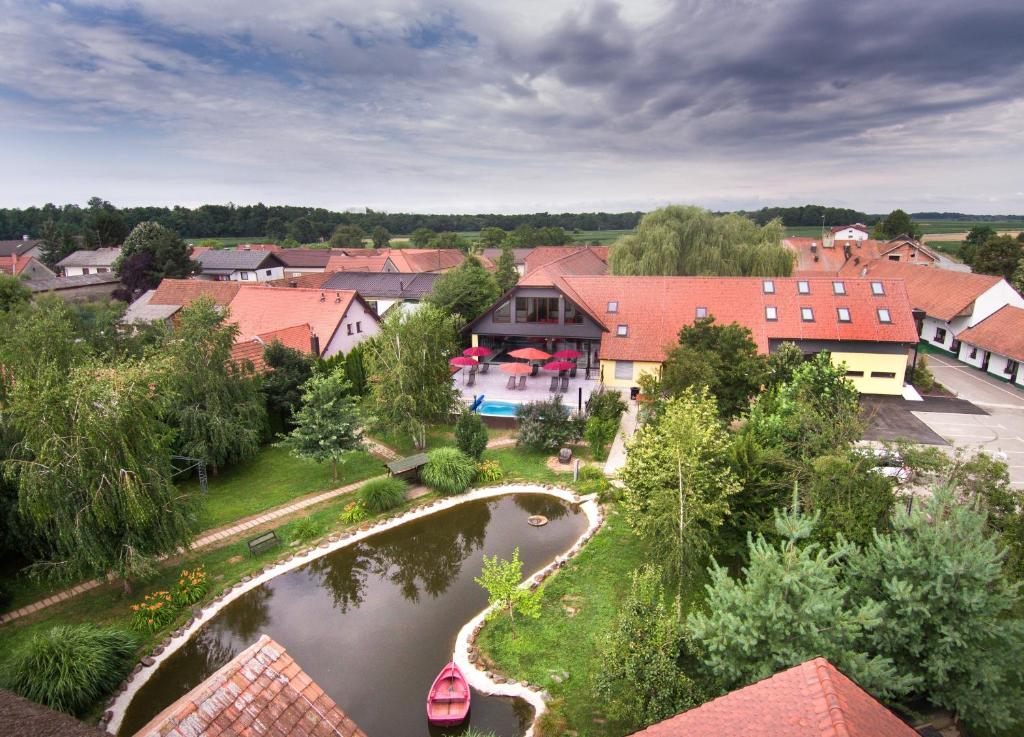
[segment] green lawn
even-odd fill
[[[347,485],[386,472],[383,463],[368,453],[355,453],[339,466],[339,478],[336,483],[332,478],[331,465],[296,458],[283,449],[267,445],[256,457],[209,478],[208,493],[203,506],[200,519],[202,529],[217,528],[240,518],[254,515],[302,496]],[[198,483],[192,480],[188,485],[198,491]]]

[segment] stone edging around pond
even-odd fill
[[[111,700],[98,727],[111,733],[116,733],[134,696],[163,661],[187,642],[207,620],[243,594],[310,561],[361,541],[378,533],[467,502],[515,494],[546,494],[574,504],[579,504],[588,517],[588,528],[567,553],[524,582],[527,586],[538,575],[548,575],[572,557],[597,529],[603,520],[603,513],[594,498],[581,499],[574,491],[549,485],[531,484],[508,484],[477,488],[462,495],[440,499],[415,506],[396,516],[362,524],[354,530],[330,535],[323,542],[289,554],[251,575],[243,576],[239,582],[228,587],[204,606],[192,608],[192,616],[184,626],[174,631],[135,667]],[[457,654],[456,660],[474,687],[483,692],[514,696],[527,700],[535,709],[535,722],[544,709],[543,698],[539,692],[518,684],[498,684],[474,668],[463,667]],[[455,650],[466,655],[466,636],[484,617],[486,610],[459,631]]]
[[[518,697],[528,702],[534,708],[534,719],[524,737],[533,737],[535,726],[546,708],[546,700],[550,696],[538,686],[522,681],[509,680],[503,675],[487,670],[480,660],[480,654],[475,642],[492,607],[487,607],[462,627],[457,635],[453,659],[466,677],[472,687],[481,692],[490,695]],[[577,502],[588,517],[588,527],[567,552],[557,557],[549,564],[525,579],[520,587],[536,590],[544,580],[566,565],[598,531],[604,522],[604,512],[594,495],[581,498],[575,495],[565,496],[563,490],[557,487],[544,486],[543,491],[569,501]]]

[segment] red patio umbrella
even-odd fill
[[[531,366],[527,364],[511,363],[505,363],[500,366],[500,370],[503,372],[514,375],[523,375],[530,374],[533,370]]]
[[[533,361],[534,360],[539,361],[551,358],[550,354],[535,348],[524,348],[509,352],[509,356]]]
[[[574,368],[575,364],[569,361],[552,361],[542,366],[542,369],[548,371],[553,371],[557,372],[570,370]]]
[[[564,349],[553,354],[552,357],[560,359],[579,359],[583,354],[579,351],[571,349]]]
[[[460,356],[461,357],[455,357],[449,360],[449,364],[453,366],[468,367],[477,365],[477,361],[473,358]]]
[[[484,357],[491,355],[492,349],[481,346],[477,346],[475,347],[471,347],[466,349],[462,352],[464,356]]]

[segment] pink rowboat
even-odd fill
[[[460,724],[468,714],[471,696],[469,687],[461,671],[454,662],[450,662],[441,671],[431,686],[427,699],[427,716],[429,724],[441,726],[452,726]]]

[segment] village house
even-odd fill
[[[860,223],[856,223],[851,225],[834,226],[824,233],[823,240],[824,244],[828,247],[832,247],[835,241],[863,241],[869,239],[869,231],[866,225]]]
[[[512,248],[514,265],[517,271],[522,277],[526,272],[526,257],[535,249],[531,248]],[[496,265],[502,254],[502,248],[486,248],[481,252],[484,257]]]
[[[1018,306],[1006,305],[973,326],[964,330],[957,336],[959,343],[958,359],[962,361],[983,370],[996,377],[1024,387],[1024,372],[1019,368],[1024,360],[1024,309]]]
[[[37,258],[30,255],[19,255],[15,250],[8,256],[0,256],[0,272],[26,280],[52,279],[57,275]]]
[[[20,257],[33,257],[41,261],[43,257],[42,248],[42,241],[35,239],[31,239],[28,235],[24,235],[21,239],[7,240],[0,240],[0,261],[8,259],[15,254]]]
[[[284,277],[284,264],[278,257],[276,252],[259,250],[246,250],[214,249],[197,253],[193,250],[193,259],[201,265],[202,271],[193,278],[201,280],[218,281],[263,282]]]
[[[120,256],[121,251],[120,247],[104,247],[93,250],[79,250],[70,254],[56,264],[62,276],[79,276],[89,274],[104,274],[112,272],[116,261]]]
[[[901,279],[904,283],[912,307],[926,313],[921,328],[920,338],[932,346],[955,355],[961,355],[959,333],[976,325],[1007,305],[1024,309],[1024,298],[1004,279],[997,276],[960,272],[881,260],[866,267],[862,272],[866,277],[885,279]]]
[[[903,235],[884,241],[868,238],[856,238],[850,239],[837,237],[822,239],[811,237],[787,237],[782,243],[794,253],[794,276],[814,275],[857,275],[860,270],[880,260],[912,263],[959,271],[968,270],[963,265],[950,260],[909,236]]]
[[[325,269],[328,273],[353,271],[401,273],[443,273],[455,268],[461,264],[467,255],[457,249],[431,249],[357,248],[355,249],[332,249],[330,259]],[[493,270],[495,265],[486,257],[477,256],[486,269]]]
[[[25,281],[24,285],[30,289],[34,297],[45,294],[53,294],[70,303],[82,303],[96,301],[106,301],[112,299],[115,291],[120,287],[120,281],[116,274],[109,272],[107,273],[94,273],[69,276],[44,277]]]

